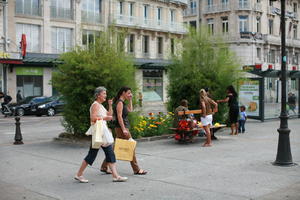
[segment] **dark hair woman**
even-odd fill
[[[228,103],[229,111],[229,122],[231,125],[231,135],[237,135],[238,133],[238,120],[239,110],[238,99],[238,95],[233,86],[231,85],[229,86],[228,86],[226,90],[227,94],[226,98],[221,100],[217,100],[217,103],[221,103],[226,102]]]
[[[114,99],[115,106],[114,113],[116,121],[115,126],[116,139],[117,138],[131,140],[132,140],[132,137],[129,131],[130,123],[129,125],[128,114],[133,110],[132,101],[132,93],[131,88],[124,86],[118,92],[115,98]],[[147,172],[139,167],[136,159],[136,155],[134,153],[133,160],[129,163],[131,163],[132,168],[135,175],[145,175]],[[101,169],[104,169],[108,167],[106,167],[106,163],[105,160],[102,164]],[[125,100],[129,101],[128,105],[125,104]]]

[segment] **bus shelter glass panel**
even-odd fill
[[[143,73],[143,100],[146,101],[162,101],[163,99],[163,74],[162,70],[144,70]]]
[[[263,80],[265,81],[264,87],[265,85],[264,91],[265,95],[264,93],[265,100],[264,98],[265,114],[264,112],[265,119],[277,118],[280,116],[281,108],[281,81],[277,77],[275,78],[271,77],[267,77]]]
[[[260,115],[260,107],[259,98],[260,98],[259,94],[260,84],[259,80],[243,80],[239,81],[239,83],[240,88],[239,89],[239,105],[242,106],[242,105],[246,107],[246,112],[248,116],[257,117],[261,116]]]
[[[289,79],[287,83],[288,90],[287,103],[287,111],[289,116],[298,116],[299,114],[299,79]]]

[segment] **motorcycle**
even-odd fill
[[[12,110],[10,108],[8,104],[4,104],[6,105],[2,105],[1,112],[5,117],[10,116],[14,116],[14,114]]]

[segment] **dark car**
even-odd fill
[[[62,97],[56,97],[58,98],[54,98],[52,101],[48,102],[41,103],[37,105],[36,106],[36,115],[39,116],[44,115],[53,116],[58,113],[62,112],[64,107],[65,103]]]
[[[48,102],[50,101],[49,97],[46,97],[42,96],[40,97],[30,96],[28,97],[27,97],[20,102],[16,104],[10,104],[10,107],[14,114],[20,116],[27,115],[31,115],[36,114],[36,105],[44,102]]]

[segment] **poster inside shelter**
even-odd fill
[[[239,100],[239,106],[244,105],[246,108],[247,115],[252,116],[259,116],[259,80],[242,80],[240,81]]]

